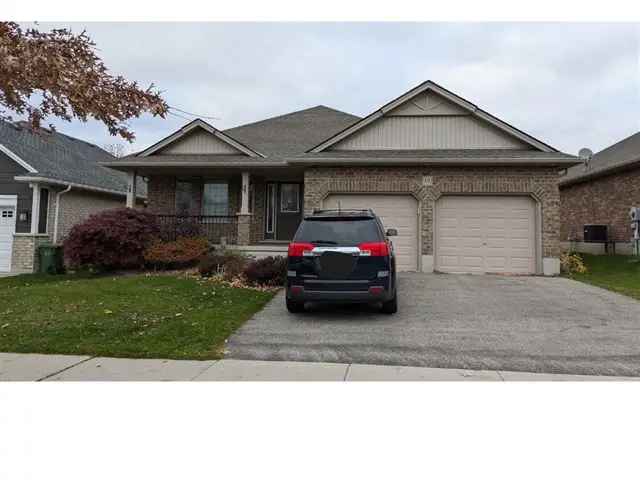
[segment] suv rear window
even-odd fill
[[[303,220],[297,233],[294,240],[296,242],[308,242],[320,244],[356,245],[363,242],[367,242],[384,241],[377,221],[373,218],[312,218]]]

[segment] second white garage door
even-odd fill
[[[386,229],[393,228],[398,229],[398,236],[391,237],[396,253],[397,271],[416,271],[418,267],[418,211],[417,202],[411,195],[378,195],[334,194],[326,198],[324,202],[324,208],[333,208],[356,209],[372,209],[381,219]]]
[[[502,273],[525,274],[535,273],[535,203],[530,197],[522,196],[444,196],[437,202],[436,221],[436,269],[441,272],[456,273]]]

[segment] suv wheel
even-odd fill
[[[393,314],[397,312],[397,293],[394,293],[394,295],[392,299],[388,301],[382,303],[382,307],[381,312],[389,314]]]
[[[304,311],[304,303],[302,302],[286,299],[286,307],[289,312],[294,313],[299,313]]]

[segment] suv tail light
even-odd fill
[[[388,246],[386,242],[367,242],[361,243],[358,246],[361,252],[360,253],[361,256],[389,256],[389,251]]]
[[[288,251],[288,256],[297,257],[305,256],[311,254],[311,251],[316,247],[311,243],[294,242],[289,244]]]

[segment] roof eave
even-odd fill
[[[21,182],[38,183],[43,183],[60,186],[70,186],[73,188],[95,192],[109,194],[126,197],[127,191],[111,189],[73,182],[50,178],[45,176],[35,175],[20,175],[14,177],[14,180]],[[139,198],[147,198],[143,195],[138,195]]]
[[[152,168],[157,167],[204,167],[227,168],[260,167],[281,167],[288,166],[288,162],[274,162],[258,161],[236,162],[231,163],[227,162],[182,162],[160,161],[145,161],[131,162],[106,162],[100,163],[100,165],[120,171],[131,171],[132,169],[148,167]]]
[[[536,160],[526,159],[485,159],[473,161],[466,159],[410,159],[392,158],[362,159],[349,159],[342,158],[338,159],[294,159],[288,160],[288,164],[294,166],[364,166],[373,165],[378,166],[382,165],[387,166],[445,166],[468,167],[511,166],[557,167],[561,169],[564,169],[579,163],[572,159],[561,158],[557,159],[540,159]]]
[[[560,187],[565,187],[590,181],[602,177],[622,172],[639,167],[640,165],[640,157],[632,161],[621,164],[615,165],[595,171],[585,173],[575,177],[562,179],[560,181]]]

